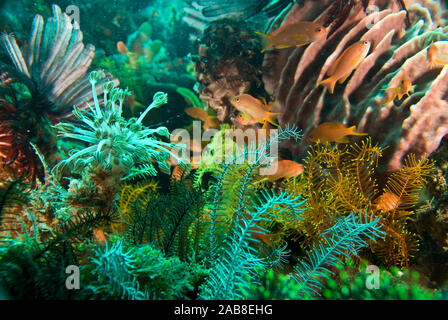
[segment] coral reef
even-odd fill
[[[329,299],[448,299],[448,154],[447,149],[448,13],[446,4],[432,0],[311,0],[239,1],[190,0],[131,2],[127,0],[86,2],[62,0],[50,7],[43,0],[33,2],[34,20],[29,9],[20,11],[18,4],[31,4],[30,0],[6,0],[9,4],[0,7],[0,107],[0,299],[152,300]],[[31,36],[25,36],[24,27],[32,20]],[[96,45],[84,45],[83,37]]]
[[[362,132],[367,132],[382,146],[389,145],[389,151],[382,160],[389,170],[398,170],[407,154],[412,153],[419,157],[428,155],[437,149],[441,140],[447,133],[446,101],[447,69],[440,65],[431,65],[427,55],[428,46],[435,45],[440,54],[447,54],[447,36],[440,27],[427,17],[406,28],[407,12],[388,9],[384,1],[369,1],[369,5],[376,5],[382,10],[366,15],[361,4],[355,5],[340,27],[329,26],[332,32],[327,39],[316,42],[306,47],[270,51],[265,55],[263,80],[268,93],[274,96],[277,104],[273,112],[281,112],[280,124],[295,124],[304,131],[305,136],[320,123],[327,121],[336,121],[355,126]],[[343,85],[337,83],[335,93],[331,94],[322,86],[316,86],[317,82],[322,80],[342,51],[357,40],[368,40],[372,43],[369,54]],[[283,20],[283,24],[303,19],[324,23],[327,11],[315,10],[319,5],[312,1],[306,1],[303,7],[296,5]],[[416,87],[414,93],[398,101],[382,104],[390,99],[391,94],[382,89],[397,87],[405,74]],[[290,146],[295,154],[304,155],[307,148],[306,139],[299,146]],[[409,8],[409,15],[413,15],[413,9]]]

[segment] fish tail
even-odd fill
[[[368,135],[368,133],[364,133],[358,132],[356,130],[356,126],[352,126],[348,128],[351,132],[351,135],[360,135],[358,136],[364,135]]]
[[[272,36],[268,34],[263,33],[256,31],[255,33],[262,36],[265,40],[265,42],[264,46],[265,46],[261,51],[261,53],[265,52],[268,49],[273,45],[272,38]]]
[[[335,85],[337,81],[338,80],[335,80],[331,77],[328,78],[317,83],[317,86],[322,85],[326,87],[330,92],[332,94],[333,94]]]
[[[266,118],[264,120],[278,127],[278,124],[274,122],[273,117],[277,115],[281,115],[281,113],[275,113],[267,112],[266,114]]]

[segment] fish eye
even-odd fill
[[[237,101],[235,102],[239,102],[240,100],[240,98],[238,96],[235,100]]]
[[[368,45],[370,43],[368,41],[364,41],[363,43],[364,45]]]
[[[320,27],[319,26],[316,30],[316,32],[320,33],[321,31],[322,33],[322,28]]]

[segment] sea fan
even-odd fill
[[[45,25],[42,16],[36,15],[33,21],[30,38],[24,50],[21,50],[12,34],[1,34],[0,39],[0,48],[5,55],[0,55],[0,74],[8,76],[7,81],[3,80],[0,89],[0,155],[2,163],[13,167],[34,182],[37,176],[42,179],[42,169],[37,156],[28,142],[34,142],[49,160],[54,150],[54,131],[51,127],[50,121],[54,123],[63,118],[70,118],[72,114],[72,105],[91,100],[89,82],[85,75],[94,57],[94,48],[91,44],[85,47],[82,41],[83,36],[77,23],[72,24],[70,19],[58,6],[53,5],[53,17],[49,18]],[[97,83],[100,90],[102,84],[102,80]]]

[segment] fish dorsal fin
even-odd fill
[[[323,125],[329,129],[339,129],[344,127],[344,125],[340,123],[336,122],[325,122],[327,123],[322,123],[321,126]]]

